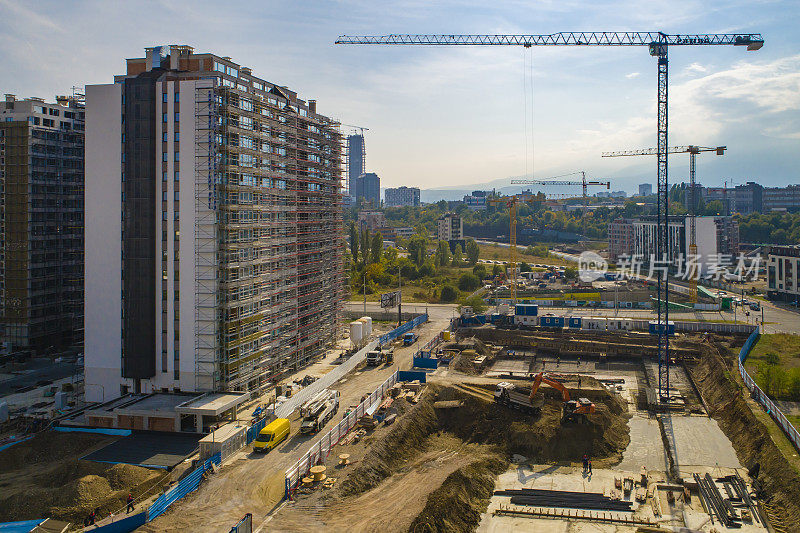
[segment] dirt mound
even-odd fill
[[[471,531],[478,525],[481,515],[486,509],[494,489],[496,476],[506,470],[509,461],[498,455],[493,455],[479,460],[457,470],[448,476],[442,485],[428,496],[425,508],[414,520],[409,530],[413,532],[434,532]]]
[[[151,470],[144,468],[126,464],[115,464],[103,474],[108,481],[112,489],[117,490],[124,489],[137,486],[153,478],[158,474]]]
[[[688,367],[711,411],[711,415],[717,420],[726,435],[730,438],[739,459],[745,467],[752,468],[756,463],[760,463],[760,473],[758,478],[763,484],[769,499],[767,510],[770,520],[775,524],[783,525],[786,531],[800,531],[800,476],[796,470],[788,465],[786,460],[770,436],[767,428],[755,415],[748,405],[744,395],[749,393],[735,376],[738,370],[735,366],[735,352],[726,350],[723,355],[711,346],[706,344],[699,364]]]
[[[419,452],[424,445],[427,437],[436,430],[437,420],[428,393],[425,400],[421,401],[408,413],[400,419],[386,436],[372,445],[367,455],[341,484],[341,491],[343,495],[354,495],[373,488],[399,468],[406,460]]]
[[[468,442],[495,444],[500,447],[508,454],[521,454],[537,462],[578,461],[585,454],[596,459],[604,459],[611,463],[619,462],[622,452],[630,441],[627,423],[628,415],[620,402],[604,391],[597,394],[606,400],[593,399],[596,405],[596,413],[589,416],[589,424],[561,424],[561,401],[546,396],[540,416],[533,417],[463,393],[451,388],[445,388],[439,391],[439,400],[460,399],[465,402],[460,409],[438,410],[439,426]]]
[[[387,435],[370,446],[368,453],[341,485],[342,495],[358,494],[374,487],[395,472],[423,448],[427,437],[433,433],[448,432],[467,443],[495,445],[499,452],[506,455],[519,454],[540,462],[561,461],[577,462],[585,453],[599,461],[604,459],[611,463],[619,462],[622,452],[630,441],[627,420],[628,416],[622,404],[603,389],[598,395],[604,395],[605,401],[595,400],[597,412],[591,416],[588,424],[561,424],[561,401],[546,398],[540,417],[532,417],[489,401],[480,399],[451,387],[442,387],[431,384],[419,403],[407,414],[401,418]],[[462,407],[454,409],[433,409],[434,401],[462,399]]]

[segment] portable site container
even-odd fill
[[[649,321],[649,333],[653,335],[657,335],[659,331],[658,325],[658,321]],[[667,335],[671,336],[675,334],[675,326],[674,322],[670,321],[666,324],[667,328]]]
[[[582,325],[582,317],[569,317],[568,322],[568,327],[571,328],[577,329],[581,329]]]
[[[522,316],[537,316],[538,312],[538,305],[532,304],[517,304],[515,307],[515,315]]]
[[[541,316],[540,319],[540,323],[542,327],[563,328],[564,326],[564,316]]]

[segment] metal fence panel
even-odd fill
[[[275,415],[280,418],[287,418],[304,403],[321,391],[331,386],[340,379],[353,370],[366,358],[366,354],[377,346],[390,341],[428,320],[428,314],[423,314],[407,322],[398,328],[382,336],[376,341],[372,341],[342,364],[313,383],[295,394],[280,406],[275,409]]]
[[[800,433],[787,419],[781,410],[763,391],[755,382],[753,378],[748,374],[743,364],[755,344],[761,335],[756,328],[751,334],[740,351],[738,361],[738,365],[739,371],[747,388],[752,392],[752,397],[762,405],[781,428],[797,450],[800,451]]]
[[[252,533],[252,513],[247,513],[230,531],[229,533]]]
[[[205,461],[187,476],[155,500],[148,509],[148,515],[147,522],[151,521],[167,510],[172,504],[198,488],[204,473],[214,465],[219,465],[221,461],[221,455],[217,453]]]

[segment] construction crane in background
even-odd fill
[[[576,172],[559,176],[553,178],[560,178],[580,174],[582,179],[581,182],[550,179],[538,180],[517,179],[511,181],[511,184],[520,184],[550,186],[582,186],[582,191],[583,202],[582,227],[583,234],[586,238],[586,231],[588,204],[588,194],[587,190],[589,186],[604,186],[610,190],[610,181],[587,181],[585,171]]]
[[[364,131],[369,131],[369,128],[355,125],[345,124],[340,124],[341,126],[353,128],[353,132],[354,134],[357,130],[360,131],[360,134],[363,138]]]
[[[705,147],[691,145],[668,148],[667,154],[682,153],[688,153],[690,162],[690,182],[688,203],[689,207],[689,242],[688,253],[690,257],[697,258],[696,233],[697,199],[696,178],[696,156],[703,152],[713,152],[719,156],[724,155],[727,146]],[[648,148],[639,150],[608,152],[602,153],[602,157],[617,157],[651,155],[657,155],[657,148]],[[697,273],[692,273],[689,279],[690,287],[690,303],[697,303]]]
[[[749,50],[759,50],[764,44],[763,36],[756,33],[734,34],[668,34],[661,32],[560,32],[551,34],[496,35],[432,34],[423,35],[395,34],[376,36],[340,36],[334,43],[339,44],[376,45],[447,46],[468,46],[477,45],[500,46],[504,45],[529,47],[536,46],[647,46],[651,55],[657,58],[657,177],[657,217],[658,223],[656,255],[663,258],[668,247],[669,227],[667,222],[668,206],[668,170],[667,159],[668,137],[668,51],[671,46],[706,46],[723,45],[744,46]],[[669,371],[668,302],[667,282],[660,269],[656,269],[658,302],[665,303],[657,307],[658,318],[657,322],[659,373],[659,399],[663,402],[669,401]]]
[[[516,253],[516,220],[517,204],[540,200],[541,198],[536,195],[522,193],[517,195],[494,198],[487,199],[488,204],[499,204],[504,205],[508,208],[510,221],[509,245],[509,265],[510,273],[512,305],[516,305],[517,300],[516,296],[517,292]]]

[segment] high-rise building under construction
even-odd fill
[[[57,97],[54,104],[39,98],[19,99],[7,93],[0,107],[0,331],[8,349],[41,352],[80,344],[83,325],[83,198],[84,176],[84,107],[80,95]]]
[[[315,100],[302,101],[295,92],[253,75],[250,69],[211,53],[196,54],[189,45],[146,48],[146,58],[127,59],[127,71],[111,84],[87,86],[86,308],[85,361],[87,400],[106,400],[128,392],[177,391],[258,391],[318,357],[335,338],[343,301],[341,183],[342,141],[338,122],[317,113]]]

